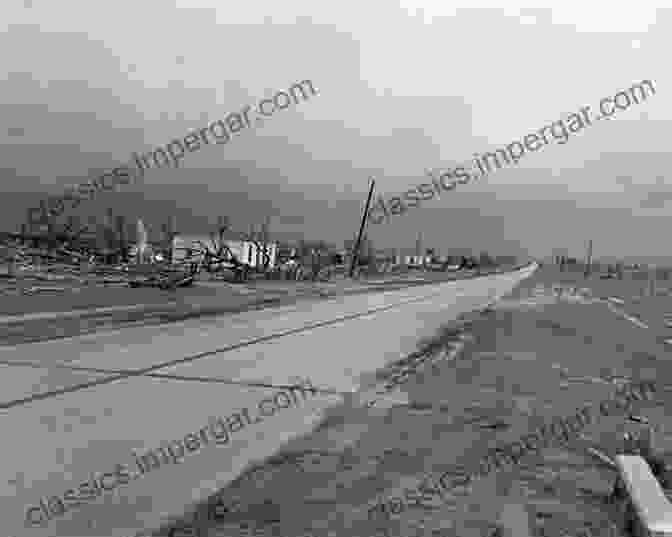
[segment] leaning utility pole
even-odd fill
[[[588,248],[586,264],[584,275],[584,278],[587,278],[590,274],[591,263],[592,251],[592,239],[590,239],[588,244]]]
[[[349,274],[352,279],[359,252],[360,244],[365,225],[367,220],[369,207],[373,192],[375,183],[375,179],[371,178],[371,182],[367,200],[362,218],[358,235],[357,240],[352,253],[352,259]]]

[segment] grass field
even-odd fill
[[[469,276],[474,274],[418,273],[406,275],[380,276],[356,280],[336,278],[328,282],[255,280],[242,285],[218,281],[200,280],[192,286],[170,290],[154,288],[131,288],[120,286],[73,286],[65,292],[42,293],[33,295],[5,295],[0,297],[0,344],[11,345],[80,335],[101,330],[118,329],[126,326],[159,324],[203,316],[220,315],[289,304],[298,300],[318,300],[341,295],[382,291]],[[51,318],[30,318],[35,313],[80,312],[81,316],[55,316]],[[86,312],[90,309],[115,307],[117,311],[97,312]]]

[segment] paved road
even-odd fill
[[[409,402],[379,415],[355,410],[306,438],[290,442],[284,449],[286,457],[238,480],[220,492],[225,505],[241,504],[237,512],[216,522],[202,523],[204,537],[245,535],[242,524],[255,525],[263,536],[366,537],[487,537],[497,524],[508,524],[518,537],[525,515],[531,535],[551,537],[571,536],[622,537],[617,511],[606,503],[616,475],[587,452],[593,446],[612,456],[622,447],[621,434],[641,431],[643,426],[620,413],[596,419],[583,430],[585,438],[555,444],[537,453],[528,453],[519,466],[494,472],[470,486],[459,488],[423,508],[387,505],[394,514],[390,521],[368,522],[366,511],[382,498],[403,499],[429,472],[436,475],[458,463],[473,468],[488,449],[511,443],[552,418],[570,416],[586,404],[595,405],[614,396],[619,379],[656,379],[661,385],[672,384],[672,367],[663,338],[672,337],[672,328],[662,321],[672,313],[670,297],[650,297],[640,301],[631,291],[638,283],[622,282],[604,290],[603,282],[541,269],[495,307],[460,329],[467,342],[458,357],[425,367],[401,387]],[[660,429],[655,448],[672,456],[672,391],[662,391],[652,400],[633,404],[632,413],[645,418]],[[608,307],[608,296],[622,301],[620,310]],[[280,521],[276,524],[265,523],[275,512]],[[637,316],[647,329],[629,319]]]
[[[252,461],[265,459],[288,440],[311,430],[323,417],[325,410],[341,403],[344,396],[373,384],[368,373],[417,349],[419,341],[433,337],[441,326],[461,313],[484,307],[509,291],[534,270],[532,266],[518,272],[365,295],[357,295],[240,314],[150,327],[140,327],[0,349],[4,393],[0,402],[3,437],[1,520],[4,532],[15,537],[87,536],[126,537],[141,528],[155,528],[231,481]],[[168,463],[81,506],[70,507],[81,495],[89,474],[114,472],[117,462],[138,470],[135,456],[182,438],[189,452],[180,464]],[[247,427],[232,419],[230,442],[214,447],[209,419],[247,410],[259,413],[260,401],[307,377],[320,392],[256,422],[247,415]],[[23,527],[27,507],[33,507],[30,515],[35,522],[52,517],[41,527]],[[39,508],[41,497],[60,496],[47,506]],[[72,486],[81,492],[70,492],[68,504],[62,497]],[[55,517],[66,502],[70,511]]]
[[[435,282],[458,279],[455,274],[431,273],[422,279],[394,276],[383,279],[368,279],[355,282],[342,279],[328,282],[291,282],[258,280],[249,285],[220,282],[200,281],[191,287],[168,291],[153,289],[123,289],[89,288],[84,292],[45,296],[14,297],[5,305],[6,297],[0,301],[6,310],[14,309],[32,311],[28,313],[0,316],[0,345],[15,345],[83,335],[89,333],[132,326],[154,325],[210,316],[216,316],[291,304],[299,300],[319,300],[323,298],[398,289]],[[120,302],[124,304],[87,308],[83,304],[104,303]],[[139,293],[134,297],[129,297],[128,291]],[[470,274],[461,273],[464,279]]]

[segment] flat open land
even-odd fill
[[[337,278],[325,282],[256,280],[243,284],[201,279],[192,286],[170,290],[154,288],[132,288],[118,285],[66,285],[61,282],[50,282],[40,285],[41,292],[25,295],[13,293],[0,294],[0,345],[13,345],[81,335],[94,332],[131,326],[160,324],[193,318],[226,314],[291,304],[299,300],[318,300],[330,297],[395,289],[474,276],[473,271],[455,273],[431,272],[427,273],[415,272],[403,275],[387,275],[356,280]]]
[[[667,294],[668,281],[658,281],[659,296],[641,296],[649,283],[626,276],[624,280],[601,280],[595,275],[586,280],[578,273],[561,272],[555,267],[544,267],[491,310],[472,314],[447,325],[442,336],[445,347],[455,349],[430,365],[418,361],[409,381],[396,389],[407,394],[408,403],[367,407],[345,406],[332,413],[317,431],[286,446],[281,455],[255,471],[246,473],[219,493],[219,508],[205,505],[175,526],[172,534],[166,529],[154,535],[197,535],[186,528],[192,525],[205,537],[250,535],[374,537],[378,535],[488,537],[510,511],[525,513],[532,536],[588,535],[604,537],[625,535],[618,512],[605,501],[615,481],[615,472],[587,452],[591,446],[613,456],[622,446],[622,433],[641,431],[643,426],[626,419],[628,412],[643,417],[656,427],[655,449],[672,455],[672,418],[666,418],[666,410],[672,411],[672,400],[663,386],[672,383],[672,366],[668,359],[672,327],[666,326],[666,313],[672,318],[672,300]],[[474,469],[487,449],[514,441],[555,417],[573,416],[582,406],[614,398],[619,380],[656,380],[658,388],[653,400],[635,402],[625,414],[599,417],[582,430],[583,436],[525,455],[518,465],[499,470],[424,506],[404,506],[389,518],[370,521],[367,512],[381,498],[403,497],[403,488],[417,486],[426,474],[437,476],[455,464]]]

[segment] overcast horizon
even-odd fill
[[[588,238],[593,240],[595,258],[672,259],[667,243],[672,185],[667,178],[664,122],[670,120],[664,59],[672,23],[669,11],[641,1],[632,7],[560,4],[526,8],[467,8],[441,2],[362,3],[260,2],[233,5],[207,0],[178,1],[174,7],[159,1],[103,3],[7,0],[0,44],[8,54],[3,66],[2,198],[0,230],[16,230],[39,199],[129,161],[133,152],[147,152],[303,80],[311,80],[318,94],[265,120],[263,125],[241,131],[226,145],[212,145],[186,155],[179,168],[148,169],[142,183],[103,193],[72,214],[99,214],[108,206],[157,226],[175,211],[180,231],[190,233],[208,230],[220,214],[229,216],[233,230],[244,231],[270,214],[273,233],[341,244],[356,234],[370,176],[376,177],[376,190],[388,197],[428,181],[424,170],[456,166],[479,154],[520,140],[527,134],[647,79],[655,84],[656,93],[647,100],[571,136],[567,144],[552,144],[482,179],[459,187],[369,230],[376,247],[413,247],[421,230],[424,245],[447,253],[452,247],[546,258],[561,248],[576,257],[584,255]]]

